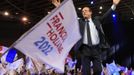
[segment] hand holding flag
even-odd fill
[[[61,2],[60,0],[52,0],[52,5],[53,3],[56,7],[60,6]]]

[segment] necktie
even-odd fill
[[[85,26],[87,27],[85,27],[87,31],[87,42],[88,46],[91,46],[92,44],[90,32],[89,22],[90,21],[86,19],[85,22]]]

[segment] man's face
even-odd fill
[[[85,7],[82,9],[82,13],[83,17],[87,19],[91,18],[92,12],[90,8],[89,7]]]

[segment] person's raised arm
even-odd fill
[[[113,0],[113,5],[112,3],[111,9],[110,9],[101,17],[101,21],[104,21],[102,20],[106,19],[107,16],[111,14],[111,12],[115,10],[117,5],[118,5],[121,0]]]

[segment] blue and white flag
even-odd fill
[[[106,64],[106,66],[108,70],[109,74],[118,75],[120,73],[118,73],[120,70],[115,63],[115,61],[114,61],[110,64]]]
[[[4,54],[3,55],[0,60],[1,60],[1,63],[6,64],[14,62],[17,58],[17,51],[13,48],[11,48]],[[7,47],[7,49],[8,49],[8,48]]]
[[[7,69],[12,70],[16,70],[21,66],[23,66],[24,62],[23,58],[22,58],[20,59],[19,59],[13,62],[14,63],[10,63],[7,65]]]
[[[79,28],[76,11],[75,10],[72,0],[65,0],[59,7],[54,10],[44,18],[32,28],[27,32],[18,40],[15,42],[14,47],[19,50],[26,55],[34,59],[38,60],[38,61],[49,65],[62,72],[64,72],[64,65],[65,59],[67,56],[69,52],[74,45],[81,37],[79,32]]]
[[[10,48],[8,52],[6,57],[6,61],[9,63],[12,63],[14,60],[17,53],[17,50],[13,48]]]

